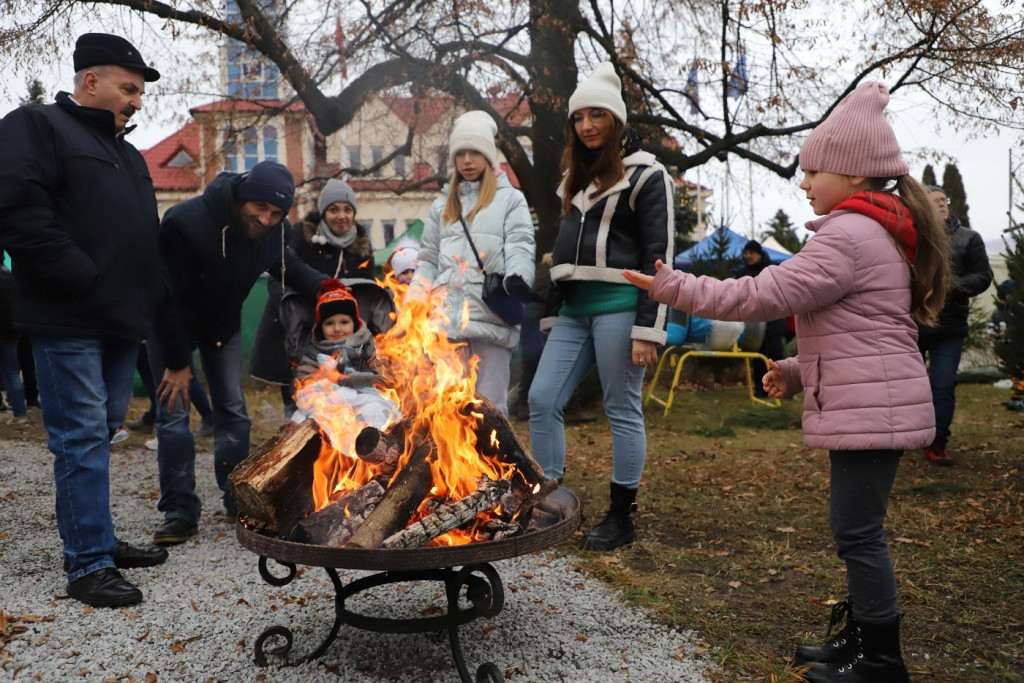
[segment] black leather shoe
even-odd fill
[[[96,607],[117,607],[137,604],[141,602],[143,598],[142,592],[136,587],[124,579],[116,569],[110,568],[104,568],[71,582],[67,583],[67,592],[69,596],[85,604]]]
[[[119,540],[115,545],[112,555],[116,567],[121,569],[128,568],[137,568],[155,566],[161,564],[167,560],[168,552],[161,548],[139,548]],[[64,572],[69,572],[70,564],[65,556],[63,563]]]
[[[182,543],[198,532],[198,525],[182,518],[172,518],[164,521],[158,528],[154,534],[153,540],[156,545],[174,545]]]

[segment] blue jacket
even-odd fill
[[[158,213],[151,177],[142,156],[115,128],[113,114],[107,110],[80,106],[62,91],[54,104],[22,106],[0,120],[0,149],[4,150],[0,173],[0,244],[12,256],[14,319],[17,329],[38,334],[79,337],[112,337],[141,340],[150,332],[159,301],[164,294],[157,241]]]
[[[242,306],[255,282],[264,272],[315,299],[319,284],[326,277],[301,261],[283,241],[288,219],[271,228],[261,239],[250,239],[237,219],[235,193],[245,174],[221,173],[207,187],[202,195],[182,202],[167,211],[160,225],[159,242],[167,280],[170,284],[170,297],[157,319],[157,332],[169,369],[180,369],[186,366],[194,343],[202,343],[217,346],[225,342],[241,329]]]

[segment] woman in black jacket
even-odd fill
[[[357,279],[373,279],[375,266],[372,246],[367,230],[355,220],[357,204],[354,192],[346,182],[331,178],[318,196],[318,209],[308,213],[302,223],[292,229],[289,244],[302,261],[327,276],[344,280]],[[257,379],[280,385],[287,418],[294,409],[292,378],[292,359],[286,349],[286,327],[280,313],[283,292],[281,284],[271,279],[268,283],[268,299],[259,326],[252,354],[251,374]],[[310,301],[309,308],[311,312],[316,301]]]
[[[596,364],[603,389],[603,405],[613,436],[613,471],[610,491],[611,503],[606,518],[584,536],[584,547],[606,551],[632,542],[636,536],[631,516],[646,457],[646,436],[641,403],[641,389],[646,367],[657,362],[659,345],[665,342],[666,307],[650,299],[645,292],[631,291],[621,272],[630,268],[653,274],[656,259],[670,262],[673,230],[672,182],[666,170],[649,153],[641,151],[639,136],[627,126],[620,80],[609,63],[601,63],[570,97],[563,165],[566,173],[559,191],[563,204],[563,216],[554,247],[550,278],[561,302],[529,393],[531,441],[535,456],[548,477],[562,480],[565,462],[564,409],[575,388]]]

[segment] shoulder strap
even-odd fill
[[[465,219],[460,215],[459,220],[467,238],[481,270],[481,272],[486,273],[484,265],[473,240],[469,232]]]

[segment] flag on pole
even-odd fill
[[[334,36],[334,40],[339,54],[342,79],[347,80],[348,78],[347,63],[345,47],[345,39],[341,24],[340,19],[336,19],[336,24]]]
[[[727,92],[728,96],[734,99],[738,99],[747,92],[748,86],[748,81],[745,49],[740,54],[735,69],[730,72],[727,88]]]
[[[700,105],[700,101],[697,83],[697,78],[699,66],[696,56],[692,61],[692,65],[684,89],[684,93],[690,103],[690,112],[692,116],[701,113]]]

